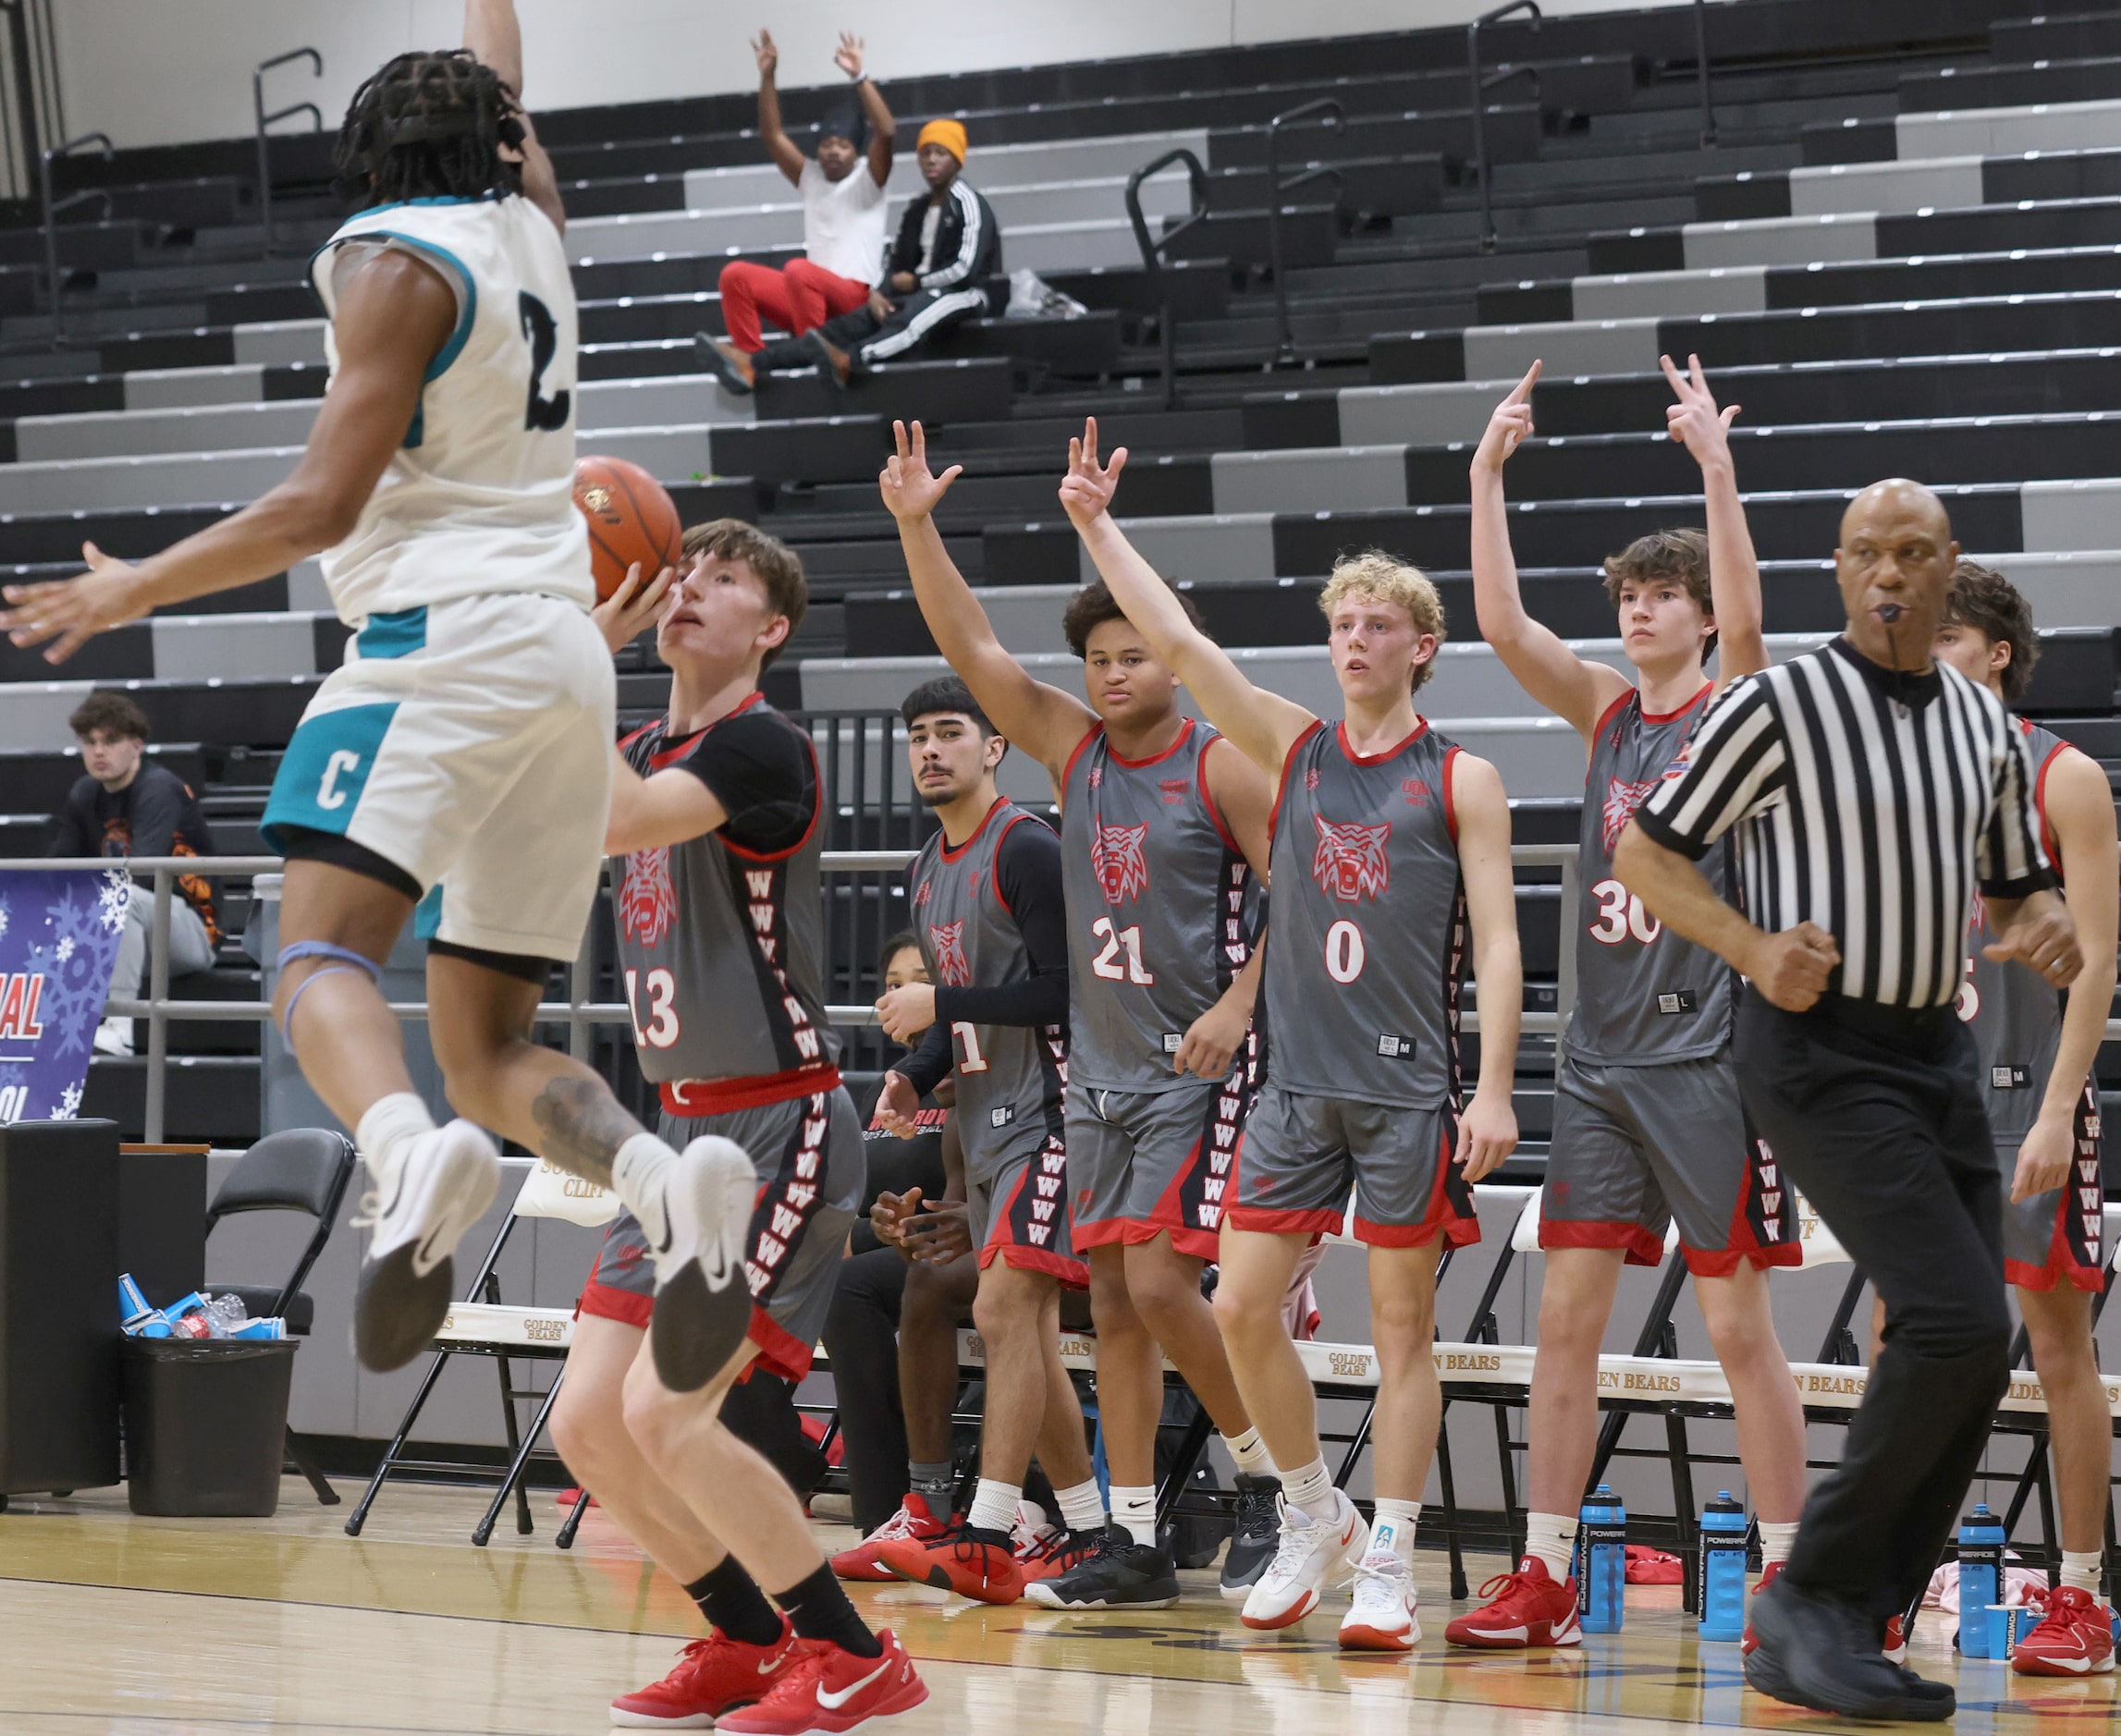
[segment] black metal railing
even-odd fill
[[[1491,197],[1492,166],[1488,156],[1484,120],[1487,92],[1496,85],[1520,76],[1538,76],[1528,66],[1506,68],[1490,79],[1484,77],[1480,57],[1480,33],[1483,28],[1519,12],[1528,14],[1534,30],[1539,28],[1543,16],[1538,0],[1510,0],[1474,18],[1467,26],[1467,63],[1473,142],[1473,169],[1478,187],[1480,211],[1479,245],[1482,251],[1492,251],[1496,242]]]
[[[53,166],[55,161],[85,147],[95,146],[105,161],[116,153],[109,136],[98,130],[72,138],[40,153],[39,165],[43,245],[52,325],[52,343],[55,349],[64,347],[63,283],[60,265],[57,229],[59,213],[99,199],[107,215],[111,201],[107,189],[84,189],[59,198],[55,196]]]
[[[1323,179],[1330,179],[1338,190],[1344,183],[1340,168],[1315,163],[1285,180],[1281,176],[1280,156],[1283,128],[1315,118],[1335,133],[1344,132],[1345,113],[1339,100],[1325,96],[1272,116],[1268,129],[1267,173],[1269,264],[1275,298],[1278,339],[1274,366],[1293,365],[1299,359],[1294,346],[1288,300],[1282,240],[1283,198],[1301,187]]]
[[[1131,175],[1125,191],[1125,204],[1159,312],[1163,409],[1178,408],[1173,303],[1166,278],[1165,252],[1178,238],[1208,217],[1208,182],[1206,167],[1190,149],[1180,147],[1164,153]],[[1148,177],[1182,161],[1189,170],[1190,213],[1156,238],[1151,236],[1140,198],[1140,187]]]
[[[301,102],[267,113],[263,93],[264,74],[283,65],[306,57],[313,65],[313,76],[321,79],[325,65],[319,50],[307,46],[294,49],[260,63],[253,70],[253,102],[258,177],[258,200],[264,256],[270,257],[273,251],[272,175],[269,154],[268,129],[275,123],[306,112],[312,117],[314,130],[323,131],[323,113],[314,102]]]

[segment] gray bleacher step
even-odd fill
[[[2079,150],[2121,146],[2121,99],[2006,105],[1988,108],[1957,108],[1902,114],[1894,118],[1898,155],[1904,159],[1968,154],[1997,154]]]

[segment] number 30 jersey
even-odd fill
[[[549,595],[591,606],[595,601],[585,521],[572,504],[577,352],[576,302],[560,234],[526,196],[466,199],[426,199],[370,208],[344,223],[312,261],[312,285],[327,314],[335,314],[340,289],[362,261],[377,250],[401,250],[435,270],[456,295],[457,324],[431,364],[411,424],[349,537],[321,559],[336,610],[347,623],[472,594],[519,592]],[[335,375],[340,363],[336,334],[327,327],[326,349]]]
[[[1579,838],[1575,998],[1565,1043],[1577,1060],[1599,1065],[1650,1065],[1698,1058],[1718,1053],[1730,1038],[1735,1014],[1735,973],[1716,954],[1666,932],[1612,874],[1612,852],[1622,830],[1663,779],[1683,770],[1683,755],[1714,691],[1706,683],[1687,704],[1673,714],[1645,714],[1636,689],[1615,701],[1600,718],[1591,744]],[[1726,848],[1720,840],[1698,863],[1702,874],[1720,891],[1726,887]]]
[[[1407,740],[1378,755],[1357,756],[1348,748],[1343,727],[1314,723],[1289,750],[1274,814],[1265,986],[1269,1013],[1268,1083],[1295,1093],[1417,1109],[1436,1109],[1458,1097],[1457,996],[1465,948],[1466,915],[1449,785],[1450,763],[1460,750],[1422,720]]]

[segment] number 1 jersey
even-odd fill
[[[595,600],[585,522],[572,503],[577,351],[577,308],[561,236],[547,216],[525,196],[420,200],[370,208],[344,223],[311,263],[312,285],[327,315],[336,313],[340,288],[363,259],[379,250],[399,250],[432,268],[451,288],[459,307],[455,327],[431,364],[411,423],[349,536],[321,559],[337,613],[348,623],[472,594],[533,592],[592,606]],[[326,350],[335,376],[340,363],[335,332],[327,326]]]

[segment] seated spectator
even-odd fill
[[[1001,236],[986,199],[962,177],[967,146],[964,126],[953,119],[930,120],[919,135],[917,158],[930,192],[907,205],[888,260],[886,283],[869,293],[864,306],[823,323],[803,336],[768,343],[748,357],[702,333],[694,339],[704,360],[732,391],[750,391],[759,373],[816,368],[829,380],[843,386],[878,362],[900,358],[958,322],[994,312],[994,285],[1001,271]]]
[[[58,857],[129,857],[208,856],[217,853],[195,794],[176,773],[144,757],[150,722],[139,705],[120,692],[98,691],[91,694],[69,717],[86,768],[55,816],[55,836],[47,854]],[[211,969],[220,935],[212,884],[201,876],[179,877],[170,907],[169,972],[172,976]],[[119,944],[109,994],[117,998],[138,997],[148,984],[148,947],[153,911],[152,881],[133,882],[125,931]],[[96,1051],[116,1055],[132,1054],[131,1019],[105,1018],[94,1037]]]
[[[718,279],[727,341],[700,335],[725,385],[741,395],[752,391],[751,358],[765,347],[760,316],[798,339],[828,319],[864,308],[882,268],[885,238],[885,189],[892,166],[895,121],[881,95],[864,72],[862,40],[843,31],[835,61],[853,81],[860,102],[844,102],[827,116],[820,128],[815,160],[808,159],[783,129],[775,79],[779,50],[764,30],[754,46],[760,72],[759,132],[771,158],[803,195],[805,256],[779,269],[741,259],[725,265]]]

